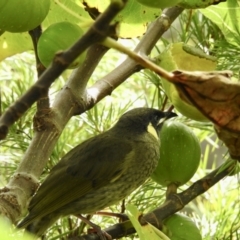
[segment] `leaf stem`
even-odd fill
[[[115,40],[109,37],[107,37],[100,43],[110,48],[114,48],[114,49],[119,51],[127,55],[134,60],[144,67],[149,69],[153,71],[159,75],[160,76],[166,79],[171,81],[173,79],[174,75],[174,74],[171,73],[156,65],[156,64],[149,60],[145,57],[143,57],[137,53],[133,51],[132,51]]]

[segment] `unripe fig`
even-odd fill
[[[178,4],[181,0],[137,0],[139,3],[148,7],[164,9],[165,8],[172,7]]]
[[[202,238],[201,234],[199,230],[193,221],[189,217],[176,213],[178,214],[174,214],[163,221],[164,226],[167,227],[166,235],[172,240],[202,240]]]
[[[177,70],[194,71],[210,71],[215,70],[216,66],[216,62],[213,61],[211,57],[207,58],[206,54],[199,52],[199,50],[196,50],[196,53],[189,54],[189,53],[183,50],[183,43],[174,43],[167,48],[163,53],[159,55],[158,60],[159,65],[163,68],[169,71]],[[185,116],[197,121],[201,121],[205,122],[210,120],[204,116],[195,106],[183,99],[177,90],[175,85],[164,79],[162,79],[162,84],[164,89],[172,104],[174,105],[175,109]]]
[[[0,5],[0,31],[19,32],[23,32],[31,30],[40,25],[47,15],[49,11],[50,5],[50,0],[20,0],[22,1],[16,0],[1,0]]]
[[[205,8],[211,5],[216,4],[221,2],[222,1],[212,0],[181,0],[178,5],[180,7],[188,9],[194,9]]]
[[[195,135],[191,129],[185,125],[179,122],[175,121],[169,121],[164,123],[161,130],[160,135],[161,144],[160,151],[160,157],[157,168],[156,168],[151,177],[155,181],[163,186],[167,186],[172,183],[176,184],[178,186],[182,185],[189,181],[195,173],[199,165],[201,154],[201,150],[198,138]]]
[[[74,43],[82,36],[84,32],[83,31],[78,25],[68,22],[59,22],[48,27],[43,33],[39,39],[37,49],[39,58],[42,63],[45,67],[48,67],[52,61],[55,55],[58,51],[65,50],[71,46]],[[84,61],[86,53],[82,53],[69,67],[70,68],[74,68]]]

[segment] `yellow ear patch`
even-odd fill
[[[157,133],[155,129],[151,123],[150,122],[147,128],[147,131],[151,134],[158,140],[159,140],[158,134]]]

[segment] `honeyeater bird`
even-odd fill
[[[24,228],[28,231],[40,236],[61,216],[93,213],[118,202],[123,199],[148,179],[158,164],[160,143],[159,136],[159,132],[164,120],[176,116],[176,114],[171,112],[164,112],[150,108],[136,108],[123,114],[114,126],[107,131],[91,138],[83,142],[67,153],[51,171],[31,200],[29,206],[29,214],[19,223],[18,228]]]

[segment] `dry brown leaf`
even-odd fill
[[[215,124],[216,131],[219,137],[227,146],[232,157],[236,159],[240,159],[240,83],[238,83],[231,81],[232,71],[199,72],[196,72],[174,71],[174,76],[171,81],[174,83],[181,97],[185,101],[190,102],[195,106],[208,118]]]

